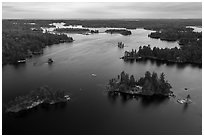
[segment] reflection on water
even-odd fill
[[[185,67],[189,66],[193,68],[202,68],[202,65],[198,64],[194,64],[182,63],[177,63],[162,61],[146,59],[142,59],[144,60],[140,60],[136,62],[139,63],[145,63],[150,62],[152,66],[153,65],[156,64],[159,68],[160,66],[165,64],[166,65],[169,67],[177,67],[179,69],[185,68]],[[134,63],[137,61],[134,60],[129,60],[125,62]]]
[[[12,117],[9,118],[15,117],[13,118],[22,118],[29,117],[29,115],[38,113],[40,111],[50,112],[64,109],[66,108],[67,103],[63,102],[60,102],[62,103],[58,103],[53,105],[46,104],[42,104],[38,106],[33,108],[26,111],[25,110],[21,111],[18,113],[9,113],[7,114]]]
[[[109,100],[112,104],[116,102],[118,98],[119,99],[120,99],[122,103],[127,103],[127,102],[132,100],[140,102],[140,103],[143,107],[147,107],[152,105],[157,106],[158,106],[162,103],[164,103],[164,102],[169,100],[169,98],[160,96],[135,96],[124,94],[119,93],[115,92],[107,92],[107,96]]]
[[[184,112],[188,109],[189,105],[189,103],[188,105],[187,103],[183,105],[183,112]]]

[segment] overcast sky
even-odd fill
[[[120,2],[116,3],[78,3],[80,2],[74,3],[60,3],[62,2],[56,3],[52,2],[46,3],[37,2],[31,3],[19,2],[15,3],[11,2],[4,2],[2,5],[2,15],[3,19],[31,19],[119,19],[128,18],[126,19],[137,18],[202,18],[202,2],[190,3],[183,3],[185,2],[177,3],[166,3],[168,2],[162,3],[152,3],[148,2],[144,3],[135,2],[129,3],[131,2],[123,3]]]

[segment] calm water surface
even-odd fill
[[[194,66],[188,65],[184,66],[160,64],[151,61],[129,63],[119,59],[123,54],[125,50],[137,49],[141,46],[149,44],[153,47],[156,46],[162,48],[180,46],[175,42],[167,42],[149,38],[146,36],[151,32],[143,29],[132,30],[132,36],[123,36],[119,34],[109,34],[103,33],[106,28],[101,28],[99,34],[88,35],[68,34],[76,40],[72,43],[67,43],[55,45],[45,48],[43,55],[32,58],[24,65],[13,66],[9,65],[3,67],[3,104],[16,96],[23,95],[27,93],[31,90],[39,87],[43,85],[47,85],[54,88],[60,88],[65,89],[70,92],[71,97],[71,101],[64,105],[55,105],[45,109],[40,106],[22,115],[10,115],[3,113],[3,133],[6,134],[201,134],[202,124],[202,69]],[[159,73],[164,72],[168,80],[171,84],[176,95],[176,98],[164,99],[128,98],[130,97],[108,95],[104,88],[109,79],[117,76],[124,70],[130,74],[134,74],[137,79],[142,76],[147,71],[153,72],[154,71]],[[192,96],[193,103],[188,106],[182,105],[177,103],[177,99],[186,97],[188,93]],[[119,49],[116,44],[120,41],[124,42],[126,47],[123,49]],[[53,58],[55,62],[49,66],[46,62],[49,57]],[[92,73],[97,74],[96,78],[91,76]],[[189,88],[189,92],[184,90],[185,87]]]
[[[188,28],[193,28],[194,30],[192,31],[197,32],[202,32],[202,27],[200,26],[185,26]]]

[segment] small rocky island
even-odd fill
[[[112,34],[117,33],[118,33],[125,36],[133,34],[131,32],[131,31],[124,29],[109,29],[104,32]]]
[[[117,78],[110,79],[107,88],[108,92],[120,93],[132,95],[152,96],[154,95],[161,96],[165,97],[174,96],[173,92],[169,89],[173,88],[167,80],[165,80],[165,76],[164,73],[161,73],[159,78],[157,74],[158,73],[153,72],[152,74],[148,71],[146,72],[144,77],[142,77],[138,80],[135,80],[134,76],[132,74],[129,78],[129,74],[128,74],[123,71],[122,71],[120,75],[119,74]]]
[[[51,88],[47,86],[43,86],[41,87],[36,89],[30,92],[26,95],[17,97],[9,102],[8,103],[5,107],[6,107],[6,112],[10,112],[15,113],[25,110],[28,110],[38,106],[38,105],[43,104],[54,104],[58,103],[67,102],[69,99],[70,101],[70,96],[63,90],[54,90]]]

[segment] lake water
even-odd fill
[[[123,36],[119,34],[109,34],[103,33],[106,28],[100,28],[100,33],[91,35],[69,34],[76,40],[72,43],[57,44],[44,49],[44,54],[31,59],[25,64],[16,66],[10,65],[4,66],[2,70],[3,82],[2,84],[3,88],[3,105],[11,99],[17,96],[26,94],[31,90],[39,87],[45,85],[55,88],[65,89],[70,92],[71,101],[64,105],[55,105],[45,109],[40,106],[22,115],[10,115],[3,113],[3,134],[201,134],[202,126],[202,69],[191,65],[167,65],[149,61],[145,62],[139,62],[129,63],[119,59],[123,54],[125,50],[137,49],[141,46],[149,44],[153,47],[156,46],[162,48],[180,46],[175,42],[167,42],[155,39],[148,38],[148,34],[152,31],[141,29],[132,30],[132,35],[128,36]],[[172,89],[176,95],[176,98],[164,99],[130,98],[123,96],[112,96],[105,92],[105,86],[111,78],[115,77],[124,70],[130,74],[134,74],[137,79],[142,76],[147,71],[160,73],[164,72],[166,77],[173,87]],[[177,104],[177,99],[184,98],[190,93],[193,103],[187,106],[182,104]],[[119,49],[116,43],[120,41],[124,42],[126,47],[123,49]],[[46,63],[49,56],[55,61],[51,66]],[[96,78],[91,76],[92,73],[97,74]],[[184,88],[190,88],[186,92]]]
[[[197,32],[202,32],[202,27],[200,26],[185,26],[188,28],[193,28],[194,30],[192,31]]]

